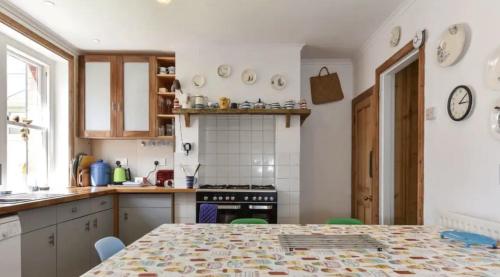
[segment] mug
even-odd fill
[[[186,176],[186,182],[187,188],[192,188],[195,186],[193,185],[197,183],[197,178],[194,176]]]
[[[226,97],[222,97],[219,99],[219,103],[220,109],[228,109],[230,105],[230,99]]]
[[[167,92],[167,88],[163,87],[160,87],[159,90],[160,93],[167,93],[168,91]]]
[[[166,69],[168,69],[168,73],[171,74],[175,74],[175,67],[174,66],[170,66]]]
[[[168,70],[167,72],[167,67],[159,67],[159,73],[162,74],[167,74]]]

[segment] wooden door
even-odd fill
[[[66,277],[79,276],[90,269],[90,257],[89,253],[90,237],[90,216],[86,216],[64,222],[57,225],[57,276],[64,276]]]
[[[116,135],[119,137],[154,137],[156,92],[154,90],[155,70],[154,66],[155,62],[155,58],[150,56],[122,56],[118,58],[118,85],[116,98],[117,100],[117,131]]]
[[[116,136],[116,132],[115,128],[116,122],[116,112],[117,108],[116,93],[117,69],[116,56],[102,55],[87,55],[85,56],[80,56],[79,63],[79,131],[81,137],[88,138],[107,138]]]
[[[354,99],[352,103],[352,205],[352,216],[361,220],[366,224],[378,224],[375,219],[376,217],[376,210],[373,204],[373,194],[374,194],[372,173],[373,143],[373,114],[371,101],[372,95],[372,89],[370,89]]]
[[[22,235],[21,239],[22,277],[49,277],[56,276],[56,226],[54,225],[30,232]]]
[[[413,225],[418,224],[418,137],[418,60],[417,60],[395,74],[395,122],[394,139],[395,143],[394,172],[394,224],[401,225]]]

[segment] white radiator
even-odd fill
[[[441,213],[440,222],[441,225],[447,228],[475,233],[487,236],[495,239],[500,241],[500,223],[492,221],[477,218],[452,212],[445,212]]]

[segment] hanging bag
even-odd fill
[[[311,96],[313,104],[321,104],[338,101],[344,98],[339,78],[337,73],[330,74],[328,68],[324,65],[320,70],[317,76],[310,77]],[[323,70],[326,70],[327,75],[321,75]]]

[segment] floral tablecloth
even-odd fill
[[[87,272],[84,276],[184,276],[188,275],[209,276],[271,276],[278,275],[301,276],[397,276],[402,275],[435,276],[500,276],[500,250],[477,245],[467,249],[462,243],[441,239],[439,235],[440,228],[429,226],[379,226],[307,225],[233,225],[211,224],[200,225],[178,224],[167,224],[159,227],[132,244],[111,258]],[[290,252],[281,248],[278,239],[278,234],[368,234],[387,246],[382,252],[374,249],[350,250],[311,250],[303,249]]]

